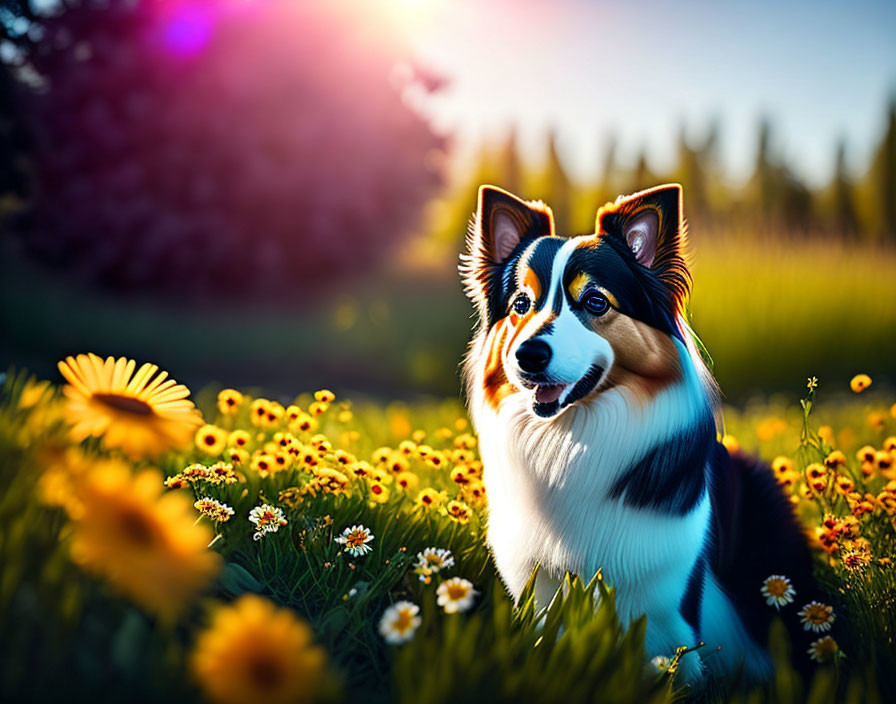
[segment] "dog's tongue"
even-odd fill
[[[537,387],[535,394],[535,399],[537,403],[551,403],[558,400],[565,386],[564,384],[558,384],[554,385],[542,385]]]

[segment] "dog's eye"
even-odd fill
[[[584,308],[591,314],[596,316],[600,316],[606,313],[610,306],[609,302],[606,296],[593,290],[585,295],[581,302]]]
[[[529,310],[531,306],[531,299],[524,293],[520,293],[514,300],[512,306],[514,312],[520,315],[526,314]]]

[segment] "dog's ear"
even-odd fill
[[[640,265],[652,270],[679,298],[685,298],[689,292],[691,279],[685,257],[686,223],[682,215],[682,187],[677,184],[666,184],[628,196],[621,196],[613,203],[609,203],[598,209],[595,232],[618,237],[624,240]]]
[[[467,243],[467,253],[461,257],[460,269],[467,295],[480,306],[480,312],[487,324],[498,310],[502,284],[500,278],[501,265],[505,263],[520,243],[554,233],[553,217],[550,208],[540,202],[530,202],[524,201],[499,188],[491,186],[483,186],[479,189],[477,210],[468,228]]]

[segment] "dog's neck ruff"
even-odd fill
[[[478,371],[469,377],[473,416],[480,438],[491,511],[490,526],[502,530],[517,522],[512,515],[524,510],[534,543],[542,543],[538,562],[552,571],[576,570],[587,577],[599,567],[608,568],[607,540],[629,540],[622,532],[639,529],[623,516],[634,511],[646,523],[697,513],[707,513],[694,528],[702,535],[708,520],[707,467],[716,439],[715,388],[693,345],[675,341],[682,368],[682,378],[645,402],[624,387],[614,387],[547,420],[534,416],[527,393],[509,394],[495,411],[481,396]],[[616,520],[618,526],[594,525]],[[493,546],[500,536],[489,536]]]

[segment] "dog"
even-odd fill
[[[598,209],[594,234],[558,237],[548,205],[525,201],[496,187],[482,186],[459,269],[465,288],[478,314],[478,324],[463,364],[467,405],[479,436],[489,508],[487,539],[503,582],[517,600],[536,565],[535,604],[543,607],[553,597],[566,571],[588,578],[599,570],[616,590],[617,613],[623,624],[646,614],[646,650],[649,657],[674,655],[678,646],[706,645],[682,657],[678,671],[688,683],[712,675],[762,681],[772,676],[775,667],[766,647],[769,623],[775,612],[760,595],[764,579],[774,574],[787,575],[800,598],[813,592],[812,565],[808,544],[769,467],[741,455],[729,453],[720,442],[720,392],[686,316],[692,280],[687,261],[681,186],[671,183],[621,198]]]

